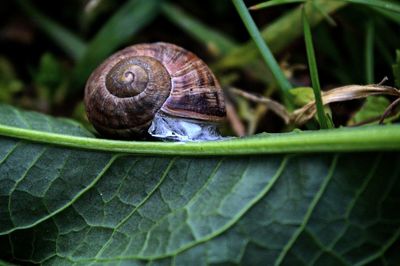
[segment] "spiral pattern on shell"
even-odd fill
[[[171,116],[217,122],[225,119],[225,108],[222,90],[214,75],[204,62],[191,52],[172,44],[166,43],[155,43],[151,44],[139,44],[128,47],[114,54],[104,61],[91,75],[86,83],[84,100],[88,118],[100,133],[109,137],[124,138],[134,138],[145,134],[154,116],[159,110]]]

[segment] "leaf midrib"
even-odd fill
[[[330,152],[392,150],[400,150],[400,125],[375,126],[367,127],[333,129],[329,130],[307,131],[295,133],[280,133],[256,137],[240,138],[234,138],[221,141],[197,142],[166,142],[144,141],[123,141],[73,136],[28,129],[0,125],[0,135],[30,141],[75,148],[113,152],[149,155],[189,155],[193,156],[222,155],[269,154],[275,153],[306,152]]]

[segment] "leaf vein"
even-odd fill
[[[98,252],[94,258],[98,258],[103,251],[110,245],[113,237],[115,233],[120,228],[138,209],[154,194],[164,181],[170,170],[177,158],[178,157],[174,157],[170,162],[164,171],[159,181],[155,186],[149,193],[124,219],[120,221],[120,222],[115,228],[112,234],[108,240],[104,245]]]
[[[372,165],[370,171],[369,169],[368,174],[364,181],[356,192],[349,205],[346,210],[344,218],[348,219],[349,218],[351,213],[355,206],[357,201],[362,193],[365,191],[368,185],[372,179],[376,171],[381,160],[381,154],[379,154],[376,158],[376,159]],[[332,242],[329,246],[329,249],[333,249],[347,229],[345,226],[342,230]]]
[[[12,197],[15,190],[20,183],[26,176],[30,170],[35,164],[43,155],[47,149],[46,145],[45,147],[42,148],[41,152],[37,154],[37,155],[31,162],[28,167],[21,176],[21,177],[17,179],[14,185],[10,190],[9,196],[8,199],[8,209],[10,216],[11,221],[15,226],[15,222],[14,219],[12,215],[11,207],[12,203]]]
[[[115,160],[115,159],[124,155],[121,154],[116,154],[111,157],[109,161],[104,167],[102,170],[96,177],[87,187],[83,189],[78,193],[77,193],[75,197],[71,199],[71,201],[64,206],[43,217],[39,219],[35,222],[31,224],[17,227],[15,227],[7,231],[2,233],[7,234],[20,229],[24,229],[31,228],[47,220],[57,214],[61,212],[70,206],[74,203],[85,193],[97,183],[98,181],[112,164]]]
[[[308,208],[303,219],[303,221],[295,232],[292,237],[288,242],[283,248],[276,261],[275,260],[275,265],[281,265],[285,257],[300,235],[304,230],[314,210],[326,189],[333,175],[338,159],[338,155],[335,155],[332,160],[332,162],[327,174],[324,179],[318,191],[315,195]]]
[[[28,122],[23,116],[19,110],[20,109],[14,108],[12,108],[12,109],[15,114],[23,124],[25,124],[28,129],[31,129],[32,128],[30,124]]]
[[[9,157],[16,149],[22,142],[20,139],[19,142],[18,140],[8,152],[7,150],[7,154],[2,158],[4,159],[0,160],[0,165],[4,163]]]

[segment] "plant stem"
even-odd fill
[[[256,136],[249,138],[234,138],[223,141],[195,142],[189,142],[185,143],[179,142],[123,141],[92,138],[71,136],[27,129],[18,128],[0,125],[0,136],[11,137],[29,141],[74,148],[93,150],[100,150],[108,152],[121,152],[130,154],[184,156],[182,155],[199,156],[230,156],[252,154],[301,153],[330,152],[346,152],[365,151],[400,150],[400,125],[373,126],[369,127],[346,128],[274,134],[267,134]]]

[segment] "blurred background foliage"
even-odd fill
[[[229,102],[228,110],[232,115],[227,130],[228,134],[246,135],[264,131],[277,132],[288,130],[281,119],[264,104],[251,101],[231,92],[229,88],[238,88],[244,91],[282,101],[277,91],[277,85],[261,58],[231,1],[223,0],[186,1],[182,0],[78,0],[48,1],[19,0],[15,1],[1,1],[0,7],[0,102],[55,115],[71,117],[86,123],[82,101],[85,82],[93,69],[103,60],[118,49],[137,43],[161,41],[175,43],[195,53],[210,65],[223,86]],[[379,83],[386,75],[389,79],[386,85],[400,87],[400,52],[395,53],[400,47],[400,14],[370,5],[353,4],[346,1],[313,0],[313,11],[307,14],[311,25],[320,82],[323,90],[348,84],[364,84]],[[296,107],[300,107],[313,99],[304,44],[300,4],[294,3],[250,12],[252,16],[287,77],[296,89],[291,92]],[[337,126],[362,124],[372,116],[381,114],[393,99],[382,97],[367,100],[330,104],[333,123]],[[259,3],[259,0],[248,0],[244,2],[248,7]],[[313,128],[316,124],[308,123],[307,128]],[[397,0],[387,2],[400,3]]]

